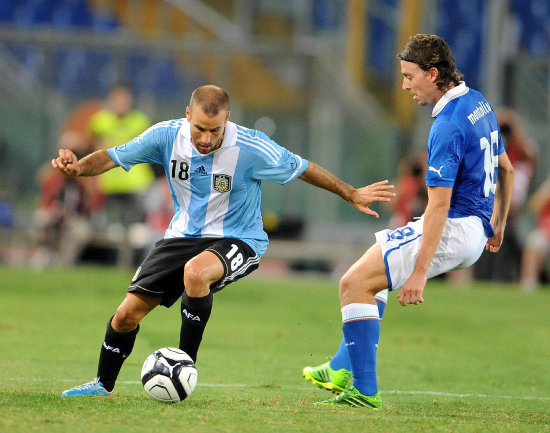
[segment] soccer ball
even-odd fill
[[[167,347],[156,350],[147,357],[143,365],[141,372],[141,380],[145,390],[151,397],[162,402],[171,403],[176,403],[182,401],[192,393],[196,385],[198,376],[197,370],[193,361],[187,353],[177,348]]]

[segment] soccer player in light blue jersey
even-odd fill
[[[174,202],[175,214],[162,240],[158,242],[135,273],[125,298],[108,323],[104,341],[101,347],[96,380],[62,392],[62,396],[110,395],[123,363],[132,350],[141,320],[158,305],[169,307],[180,298],[182,322],[179,347],[190,355],[195,361],[204,330],[211,312],[214,293],[256,269],[268,243],[260,212],[262,180],[285,184],[297,178],[338,195],[365,214],[378,217],[377,213],[368,207],[373,203],[391,200],[393,186],[384,181],[356,189],[318,165],[299,156],[280,146],[263,133],[230,122],[229,97],[223,89],[210,85],[195,89],[186,110],[186,118],[160,122],[125,144],[93,153],[80,160],[69,150],[61,149],[58,158],[52,160],[52,166],[71,176],[95,176],[121,165],[126,171],[141,163],[157,163],[163,166]]]
[[[423,292],[428,279],[451,270],[467,267],[475,263],[484,250],[497,253],[502,243],[511,197],[513,178],[513,169],[504,148],[493,109],[481,93],[466,86],[462,75],[456,68],[452,53],[447,43],[439,36],[418,34],[410,38],[399,58],[403,80],[402,89],[410,92],[418,105],[434,105],[432,115],[434,119],[428,139],[426,184],[428,192],[428,202],[422,218],[395,230],[384,230],[376,233],[376,242],[344,275],[340,281],[340,293],[344,340],[336,354],[329,362],[316,367],[304,367],[303,374],[305,379],[320,387],[340,394],[320,403],[347,405],[377,409],[381,407],[376,371],[376,360],[380,329],[380,316],[377,298],[386,290],[401,290],[397,297],[402,306],[424,303]],[[351,386],[347,383],[350,376],[354,378]]]

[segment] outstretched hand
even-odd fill
[[[355,190],[350,200],[351,204],[360,211],[364,213],[378,218],[379,214],[368,207],[373,203],[378,202],[388,202],[396,195],[393,191],[394,185],[389,184],[388,180],[383,180]]]
[[[58,158],[52,159],[51,163],[52,167],[56,168],[65,174],[71,176],[78,176],[82,171],[80,166],[78,162],[78,158],[76,156],[71,150],[67,149],[59,149],[59,154]]]

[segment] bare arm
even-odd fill
[[[428,271],[436,251],[440,242],[443,231],[450,207],[450,201],[452,193],[452,188],[442,187],[428,187],[428,203],[424,215],[423,229],[422,238],[418,255],[413,272],[401,289],[397,298],[402,306],[410,304],[418,304],[423,302],[422,294],[427,281]]]
[[[513,185],[514,169],[505,151],[499,157],[498,181],[495,193],[495,198],[491,223],[495,233],[493,237],[489,239],[484,249],[494,253],[498,251],[503,241],[505,226],[511,202]]]
[[[106,150],[99,150],[88,155],[80,160],[78,160],[76,156],[71,150],[65,149],[60,149],[58,158],[52,159],[51,164],[53,167],[58,169],[65,174],[71,176],[96,176],[116,167],[116,165]]]
[[[362,188],[357,189],[346,183],[330,172],[317,164],[310,161],[307,170],[299,177],[305,182],[315,186],[329,191],[341,197],[353,206],[364,213],[378,218],[378,214],[369,208],[369,205],[375,202],[385,202],[390,201],[391,197],[395,196],[395,193],[389,191],[395,187],[388,184],[387,180],[377,182]]]

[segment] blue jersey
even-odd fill
[[[431,187],[453,187],[448,217],[455,218],[477,215],[482,221],[489,239],[494,233],[490,224],[493,208],[498,168],[498,155],[504,152],[504,146],[500,135],[496,117],[490,105],[480,92],[468,88],[462,81],[459,85],[447,91],[434,107],[432,116],[436,118],[430,130],[428,145],[428,170],[426,174],[426,184]]]
[[[264,231],[260,210],[261,202],[261,184],[262,180],[285,184],[295,179],[307,169],[308,161],[280,146],[262,132],[245,128],[232,122],[227,122],[221,147],[213,153],[206,155],[199,154],[191,142],[190,125],[186,118],[158,123],[128,143],[109,149],[109,154],[115,163],[128,171],[133,165],[141,163],[157,163],[163,166],[168,180],[174,205],[175,214],[165,234],[165,238],[186,237],[236,238],[247,242],[260,257],[265,252],[269,239]]]

